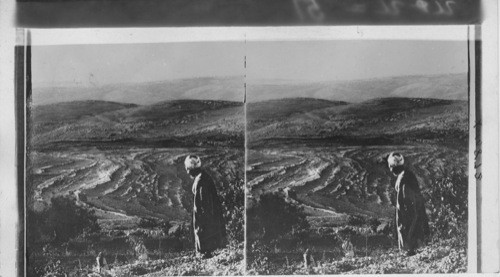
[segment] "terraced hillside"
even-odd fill
[[[287,98],[253,103],[248,104],[248,137],[250,148],[247,168],[248,186],[252,197],[257,198],[262,193],[287,188],[293,188],[297,195],[295,200],[307,207],[310,214],[332,215],[361,214],[373,217],[387,217],[391,214],[390,191],[390,175],[381,161],[383,156],[393,151],[401,151],[408,159],[424,187],[443,175],[445,171],[457,167],[465,170],[467,166],[467,149],[468,134],[467,105],[466,101],[416,98],[382,98],[369,100],[359,103],[350,103],[309,98]]]
[[[192,205],[191,180],[184,170],[183,160],[187,154],[199,154],[219,187],[234,185],[236,181],[242,179],[243,171],[243,149],[162,149],[142,148],[101,150],[94,147],[76,148],[58,151],[36,152],[31,153],[32,166],[28,169],[29,179],[28,202],[39,210],[49,204],[52,197],[63,195],[71,195],[76,196],[79,203],[97,210],[99,216],[103,221],[124,220],[134,220],[138,218],[158,218],[180,222],[189,222]]]
[[[418,177],[424,193],[428,187],[445,174],[458,168],[466,171],[468,163],[467,153],[459,150],[431,145],[395,145],[393,146],[354,146],[320,147],[300,147],[292,146],[270,149],[257,149],[249,151],[247,170],[248,188],[250,192],[250,202],[257,200],[262,193],[282,190],[286,189],[290,198],[297,203],[304,207],[310,221],[315,226],[320,227],[324,225],[342,224],[348,215],[359,215],[371,218],[388,219],[394,214],[391,199],[393,178],[382,161],[384,156],[393,151],[399,151],[406,156],[408,162]]]
[[[183,167],[183,158],[192,152],[201,155],[204,162],[220,186],[241,183],[243,172],[243,132],[244,120],[242,103],[226,101],[194,100],[179,100],[162,102],[146,106],[91,100],[59,103],[34,107],[31,113],[30,151],[28,155],[28,171],[27,195],[28,207],[41,210],[49,205],[52,198],[63,195],[72,195],[81,204],[98,211],[101,219],[135,221],[139,218],[159,218],[171,221],[188,222],[192,205],[191,182]],[[203,145],[213,147],[208,150]]]

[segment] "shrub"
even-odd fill
[[[172,226],[170,222],[166,220],[153,218],[141,218],[138,224],[139,229],[140,228],[150,229],[155,228],[160,228],[164,233],[168,234],[169,230]]]
[[[31,210],[27,210],[27,217],[28,223],[27,236],[29,242],[42,241],[44,237],[54,241],[60,243],[66,242],[70,239],[82,234],[95,232],[99,230],[96,217],[93,212],[77,205],[73,199],[61,196],[52,198],[50,207],[44,211],[38,212]]]
[[[373,233],[377,233],[377,230],[381,223],[379,219],[375,218],[371,218],[368,222],[368,223],[370,227],[370,229]]]
[[[347,221],[348,225],[355,226],[361,226],[365,224],[366,222],[365,218],[361,217],[363,216],[355,215],[350,215],[347,217]]]
[[[220,189],[219,194],[221,199],[224,218],[226,226],[226,230],[229,242],[234,245],[244,241],[244,214],[245,210],[244,203],[244,187],[243,180],[239,179],[234,183],[224,186]]]
[[[62,277],[67,276],[67,275],[59,260],[55,261],[49,261],[43,268],[35,270],[37,274],[40,274],[37,276],[58,277]]]
[[[268,242],[285,236],[302,237],[307,233],[309,226],[302,208],[294,204],[288,202],[278,193],[261,194],[259,201],[252,207],[248,209],[247,216],[247,227],[248,237],[251,239],[257,238],[264,242]]]
[[[456,170],[443,175],[445,176],[438,180],[430,187],[428,192],[430,199],[430,206],[431,210],[430,217],[432,232],[436,238],[442,239],[445,238],[453,238],[459,236],[466,236],[468,211],[468,180],[467,175],[464,171]]]
[[[341,241],[346,240],[358,234],[353,228],[349,226],[344,226],[346,227],[342,227],[337,230],[337,234],[339,237]]]
[[[44,241],[44,235],[48,236],[50,232],[46,230],[47,226],[46,221],[47,216],[45,211],[37,212],[31,209],[27,209],[26,214],[26,222],[27,220],[26,229],[26,238],[28,246],[33,246],[37,243]]]
[[[49,229],[53,229],[55,236],[55,241],[64,242],[84,232],[96,232],[99,228],[96,217],[93,212],[77,205],[72,199],[64,197],[56,197],[51,200],[51,207],[49,208],[47,222]]]
[[[141,218],[138,224],[138,227],[141,228],[153,228],[158,226],[159,225],[157,221],[155,219],[149,218]]]

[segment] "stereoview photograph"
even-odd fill
[[[467,41],[352,40],[325,41],[249,42],[247,46],[247,141],[247,274],[272,275],[318,274],[450,273],[465,272],[467,268],[469,131]]]
[[[244,273],[244,80],[242,43],[234,42],[182,43],[32,46],[32,96],[26,99],[27,116],[26,175],[26,267],[28,276],[139,276],[192,275],[240,275]]]
[[[25,220],[26,272],[27,276],[150,276],[211,275],[378,274],[395,273],[460,273],[467,272],[469,223],[469,116],[470,107],[468,44],[466,40],[332,40],[266,40],[160,43],[36,45],[29,48],[31,92],[25,96],[26,117]]]

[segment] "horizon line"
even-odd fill
[[[294,99],[299,99],[320,100],[335,103],[335,102],[349,104],[353,104],[366,102],[381,99],[423,99],[438,100],[449,101],[468,102],[468,100],[462,99],[449,99],[433,97],[414,97],[398,96],[376,97],[371,98],[361,101],[346,101],[329,99],[312,97],[305,97],[295,96],[291,97],[283,97],[273,98],[262,100],[258,100],[252,101],[247,98],[247,102],[230,100],[214,99],[206,99],[184,98],[168,100],[159,101],[155,103],[149,104],[140,104],[129,102],[121,102],[104,100],[92,99],[81,100],[63,101],[46,104],[36,104],[32,107],[38,107],[61,104],[65,103],[86,102],[105,102],[109,103],[129,105],[131,104],[137,107],[144,107],[156,105],[160,103],[165,103],[179,101],[206,101],[221,102],[240,103],[244,105],[250,103],[262,103],[266,102],[283,100]]]
[[[330,83],[356,81],[364,81],[386,79],[390,78],[413,77],[436,77],[446,75],[456,75],[467,74],[467,70],[463,72],[455,72],[431,74],[414,74],[382,76],[365,78],[341,79],[334,80],[324,79],[297,79],[275,78],[248,78],[248,76],[242,75],[209,76],[198,76],[178,78],[155,80],[148,80],[140,82],[134,82],[126,81],[119,83],[109,83],[97,85],[90,83],[84,84],[80,82],[75,85],[70,81],[51,84],[48,82],[32,82],[33,88],[100,88],[110,87],[120,85],[135,85],[182,81],[186,80],[201,79],[233,79],[240,78],[247,81],[242,83],[243,84],[249,81],[256,81],[260,82],[271,81],[289,82],[297,84],[298,83],[304,84],[317,83]]]

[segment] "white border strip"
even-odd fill
[[[482,184],[480,193],[482,213],[480,218],[478,218],[478,224],[481,224],[481,261],[480,269],[485,273],[496,273],[499,277],[500,265],[500,211],[499,203],[500,191],[499,186],[500,182],[499,169],[499,98],[499,25],[498,27],[499,2],[494,0],[483,1],[483,8],[485,19],[481,25],[482,52],[481,63],[482,123]]]
[[[475,28],[472,24],[469,28],[469,39],[468,44],[469,54],[469,74],[470,78],[469,83],[469,150],[468,183],[468,249],[467,253],[468,265],[467,273],[476,273],[478,269],[478,253],[477,244],[478,240],[477,235],[477,208],[476,193],[475,162],[476,140],[475,121],[476,123],[476,82],[475,78],[476,74],[475,65]]]
[[[32,45],[57,45],[80,44],[116,44],[149,43],[219,41],[297,41],[320,40],[436,40],[467,41],[467,26],[438,26],[345,26],[323,27],[228,27],[188,28],[129,28],[85,29],[31,29]]]

